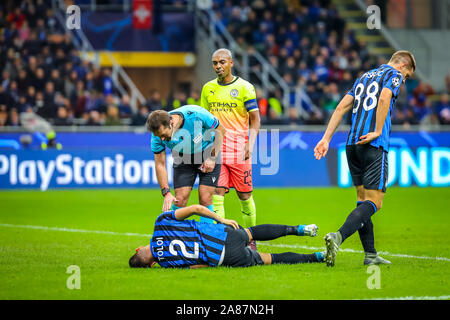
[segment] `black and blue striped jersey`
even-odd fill
[[[166,268],[185,268],[193,265],[204,264],[212,266],[220,265],[223,259],[224,245],[227,237],[226,226],[221,224],[204,223],[189,219],[180,221],[175,219],[175,211],[167,211],[157,217],[155,224],[154,232],[150,241],[150,247],[153,255],[160,266]]]
[[[376,128],[376,115],[379,97],[383,88],[389,88],[393,93],[389,107],[389,111],[384,124],[381,136],[370,142],[371,145],[378,148],[381,147],[387,152],[389,148],[389,140],[391,129],[391,113],[397,99],[403,79],[401,72],[386,64],[382,64],[381,66],[365,73],[359,78],[355,82],[352,88],[348,93],[354,97],[351,128],[347,140],[347,145],[352,145],[359,141],[360,137],[370,132],[374,132]]]

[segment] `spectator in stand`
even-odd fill
[[[27,102],[27,100],[25,96],[23,95],[21,95],[18,100],[11,109],[16,109],[16,111],[21,112],[25,111],[28,107],[29,106],[30,106]]]
[[[179,107],[187,104],[187,94],[182,91],[177,91],[174,96],[170,105],[175,109]]]
[[[24,94],[29,85],[30,79],[31,78],[27,75],[27,71],[25,69],[21,69],[18,76],[17,83],[19,93]]]
[[[25,20],[25,16],[22,12],[20,7],[16,7],[14,10],[14,12],[9,13],[7,16],[7,22],[11,24],[11,25],[15,25],[19,30],[21,28],[23,23]]]
[[[192,90],[188,99],[187,100],[187,104],[190,105],[199,105],[200,107],[200,92],[197,90]]]
[[[10,98],[10,102],[13,104],[15,104],[19,99],[20,94],[18,90],[18,86],[17,81],[13,80],[10,84],[9,88],[8,89],[8,94]]]
[[[322,103],[322,108],[325,112],[327,121],[330,118],[341,98],[339,94],[338,87],[336,83],[332,82],[329,85],[324,87],[324,97]]]
[[[55,91],[63,93],[65,89],[65,84],[63,79],[61,78],[60,73],[58,69],[52,69],[50,75],[50,80],[54,83],[55,89]]]
[[[143,105],[139,107],[139,112],[135,114],[132,118],[131,126],[145,126],[149,112],[149,111],[146,105]]]
[[[34,112],[38,115],[42,117],[45,113],[45,110],[43,110],[44,106],[44,96],[42,92],[36,92],[34,101],[35,101],[34,105],[32,105],[32,108]]]
[[[36,76],[33,82],[33,86],[36,90],[41,92],[44,91],[45,87],[46,80],[45,77],[45,73],[43,68],[38,68],[36,71]]]
[[[80,81],[77,82],[77,87],[76,91],[74,91],[71,97],[71,103],[73,107],[74,115],[77,118],[82,118],[85,113],[87,113],[88,109],[87,107],[89,96],[84,87],[84,82],[80,80]]]
[[[7,88],[8,87],[11,80],[10,72],[9,71],[5,69],[6,70],[3,70],[2,76],[1,85],[3,88]]]
[[[151,112],[157,110],[162,109],[163,107],[161,99],[161,95],[159,91],[154,89],[151,91],[151,95],[149,99],[147,100],[146,105],[147,109]]]
[[[0,105],[0,127],[6,126],[7,124],[8,119],[8,115],[6,105]]]
[[[111,71],[109,68],[105,68],[104,70],[103,68],[102,83],[103,94],[107,95],[113,93],[114,85],[113,87],[113,82],[111,76]]]
[[[133,114],[132,109],[130,103],[130,97],[127,95],[123,95],[121,99],[120,103],[118,107],[119,113],[119,117],[122,118],[130,118],[132,115]]]
[[[55,95],[54,86],[53,82],[49,81],[48,81],[45,86],[44,97],[44,104],[45,112],[42,116],[47,119],[51,119],[55,117],[56,116],[56,112]]]
[[[121,124],[119,114],[119,110],[117,106],[113,104],[111,104],[107,106],[107,110],[105,122],[105,125],[110,126],[120,126]]]
[[[328,79],[329,72],[328,69],[325,64],[325,59],[322,57],[324,56],[319,56],[316,58],[316,62],[314,68],[314,72],[317,76],[318,77],[318,81],[322,82],[326,82]]]
[[[447,93],[443,93],[440,97],[440,101],[436,104],[434,112],[436,114],[440,124],[444,124],[446,125],[450,124],[450,106],[449,97]]]
[[[88,126],[100,126],[102,125],[101,116],[100,118],[100,113],[96,110],[90,110],[88,120],[86,124]]]
[[[6,124],[6,125],[15,127],[19,127],[20,125],[19,115],[17,109],[15,108],[11,108],[10,112],[9,110],[9,115],[8,120]]]
[[[71,126],[73,123],[69,117],[69,114],[65,106],[61,105],[57,108],[57,114],[53,122],[53,125],[58,126]]]

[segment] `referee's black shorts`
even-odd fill
[[[377,148],[368,144],[362,145],[346,145],[346,153],[348,165],[354,186],[359,186],[363,185],[365,189],[386,191],[387,180],[388,176],[388,153],[382,148]]]
[[[207,186],[216,187],[220,176],[221,168],[221,162],[219,157],[212,172],[205,173],[199,169],[202,164],[211,153],[210,149],[206,149],[202,154],[186,155],[178,154],[175,152],[172,153],[174,159],[173,168],[173,179],[174,189],[185,187],[193,187],[198,174],[199,178],[199,185],[203,185]]]

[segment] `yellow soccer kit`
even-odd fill
[[[254,86],[247,81],[239,77],[235,77],[230,83],[223,85],[218,83],[217,78],[208,82],[203,86],[201,96],[201,106],[207,110],[219,119],[219,123],[225,127],[226,131],[223,143],[222,155],[224,164],[230,159],[236,160],[241,159],[244,150],[244,146],[248,139],[249,127],[249,112],[257,112],[258,108]]]

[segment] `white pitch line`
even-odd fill
[[[446,261],[450,261],[450,258],[442,257],[419,256],[414,255],[400,254],[392,253],[385,251],[379,251],[378,253],[381,255],[391,256],[396,257],[405,258],[420,259],[431,260]],[[258,245],[274,247],[291,248],[297,249],[318,250],[324,250],[324,247],[311,247],[302,245],[294,244],[274,244],[257,242]],[[344,252],[355,253],[363,254],[364,251],[342,248],[344,249],[339,249],[340,252]]]
[[[415,296],[395,297],[389,297],[377,298],[361,299],[364,300],[448,300],[450,299],[450,295],[445,295],[441,296]]]
[[[82,233],[103,234],[108,235],[127,236],[138,237],[151,237],[151,234],[131,233],[127,233],[107,231],[95,230],[52,227],[33,225],[24,225],[8,224],[0,223],[0,227],[18,228],[39,230],[50,231],[65,232]],[[324,250],[324,247],[315,247],[307,246],[296,244],[277,244],[257,241],[258,246],[278,247],[285,248],[301,249],[310,250]],[[403,258],[420,259],[430,260],[445,261],[450,261],[450,258],[444,257],[417,256],[413,255],[390,253],[391,252],[380,251],[379,254],[390,256]],[[357,250],[344,248],[339,250],[341,252],[356,253],[361,254],[365,252]]]
[[[107,231],[92,230],[80,229],[65,228],[55,227],[40,226],[34,225],[25,225],[5,224],[0,224],[0,227],[22,228],[27,229],[31,229],[49,231],[69,232],[80,233],[86,233],[101,234],[112,235],[127,236],[146,237],[150,237],[151,235],[150,234],[130,233],[126,233]]]

